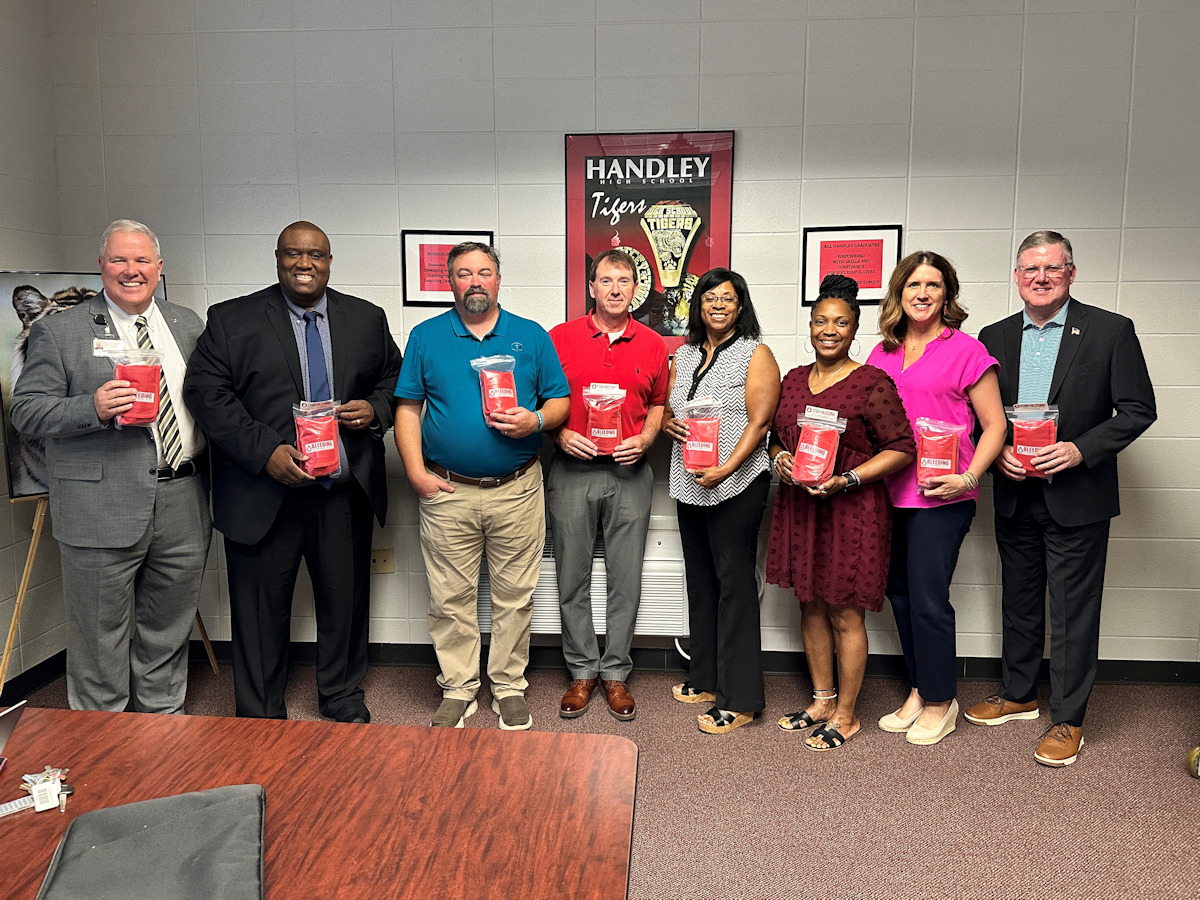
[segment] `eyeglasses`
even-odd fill
[[[722,295],[706,294],[701,297],[701,303],[704,305],[710,305],[718,302],[725,303],[736,304],[738,300],[737,296],[730,294]]]
[[[597,279],[596,284],[603,289],[608,290],[612,288],[614,284],[623,289],[631,287],[634,283],[632,279],[628,277],[623,277],[615,280],[609,277]]]
[[[1069,263],[1064,265],[1024,266],[1019,266],[1015,269],[1024,279],[1031,280],[1039,275],[1039,273],[1044,273],[1045,277],[1051,280],[1056,280],[1064,275],[1068,269],[1072,268],[1073,264]]]

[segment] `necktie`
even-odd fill
[[[324,352],[316,323],[317,313],[312,310],[302,314],[306,324],[305,332],[309,380],[309,401],[330,400],[331,395]]]
[[[316,323],[318,313],[314,311],[307,311],[303,315],[306,324],[305,328],[306,352],[308,363],[309,387],[309,401],[330,400],[331,395],[324,351]],[[317,478],[318,483],[327,490],[332,487],[333,481],[328,475]]]
[[[160,408],[157,422],[162,455],[169,467],[173,469],[178,467],[182,454],[182,445],[176,417],[168,388],[164,367],[160,372]],[[154,349],[149,335],[147,319],[143,316],[138,316],[135,321],[138,347],[147,350]]]

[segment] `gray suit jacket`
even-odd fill
[[[26,364],[13,392],[11,419],[19,432],[45,437],[53,535],[71,546],[117,548],[130,546],[140,539],[150,522],[155,498],[157,453],[151,428],[117,426],[115,420],[101,424],[92,399],[97,388],[113,378],[113,362],[107,358],[93,356],[93,338],[105,336],[104,326],[96,323],[96,316],[110,316],[102,293],[77,307],[35,322],[30,331]],[[192,310],[160,300],[157,307],[168,325],[184,359],[189,359],[204,325]],[[172,398],[178,408],[183,398]]]

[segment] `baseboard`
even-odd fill
[[[1200,662],[1144,660],[1105,660],[1098,661],[1097,684],[1200,684]],[[64,650],[9,680],[0,693],[0,706],[10,706],[64,675],[66,654]],[[436,657],[432,645],[370,643],[367,659],[372,666],[437,667]],[[673,642],[655,641],[665,646],[632,648],[635,671],[687,672],[687,662],[674,647]],[[959,656],[957,663],[959,680],[999,682],[1001,678],[1000,659]],[[803,652],[763,651],[764,672],[775,675],[807,675],[807,665]],[[876,654],[868,657],[866,677],[906,679],[907,675],[903,657]],[[537,669],[564,669],[561,647],[546,641],[530,647],[530,667]],[[293,642],[290,649],[291,662],[298,665],[315,665],[315,643]],[[232,664],[230,641],[213,641],[211,646],[218,661],[223,667]],[[201,641],[191,641],[189,657],[192,665],[208,665],[208,659]],[[1039,680],[1049,682],[1048,661],[1043,661]],[[482,648],[482,662],[486,662],[487,643]]]
[[[25,699],[31,694],[51,683],[65,674],[66,651],[63,650],[8,680],[0,693],[0,706],[6,707]]]

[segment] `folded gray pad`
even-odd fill
[[[37,900],[235,900],[263,900],[263,833],[265,793],[260,785],[235,785],[129,804],[85,813],[72,821],[59,844]]]

